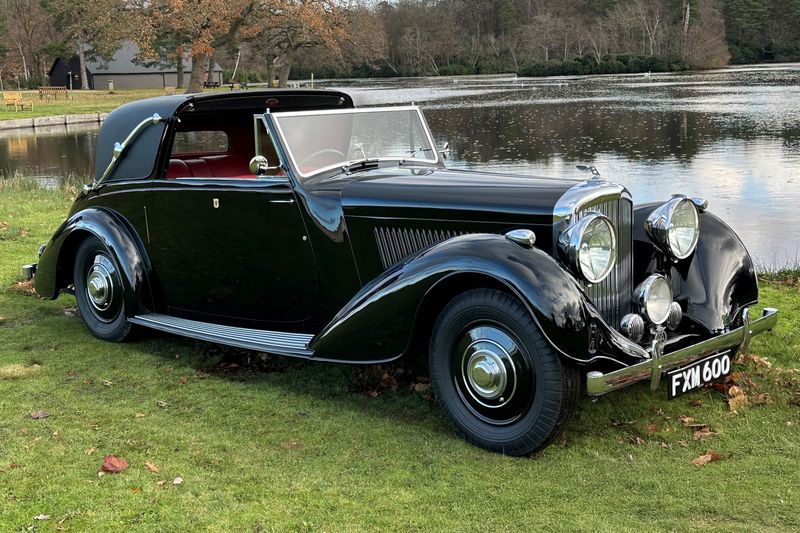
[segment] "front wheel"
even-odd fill
[[[435,324],[430,347],[429,362],[431,382],[446,413],[458,431],[467,441],[489,450],[515,456],[530,454],[545,447],[562,432],[574,411],[579,389],[579,377],[576,369],[564,365],[544,337],[528,311],[518,299],[500,291],[489,289],[469,290],[455,298],[442,311]]]
[[[88,328],[95,337],[114,342],[121,342],[130,336],[132,325],[127,319],[124,307],[124,294],[118,265],[106,247],[96,237],[89,237],[81,243],[76,253],[73,272],[73,281],[78,308]]]

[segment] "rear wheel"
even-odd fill
[[[546,446],[563,431],[574,410],[579,390],[579,375],[575,369],[564,365],[542,334],[526,308],[515,298],[498,290],[478,289],[460,294],[448,304],[437,319],[432,335],[429,358],[431,381],[445,411],[460,434],[468,441],[489,450],[510,455],[528,455]]]
[[[76,253],[73,272],[73,281],[78,308],[88,328],[97,338],[120,343],[130,335],[132,326],[127,320],[124,308],[123,288],[118,265],[102,242],[94,237],[89,237],[81,243]]]

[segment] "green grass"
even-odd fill
[[[405,387],[373,397],[364,392],[358,368],[270,359],[268,365],[246,365],[247,359],[260,361],[258,354],[231,350],[150,332],[134,342],[116,345],[96,340],[86,331],[69,295],[50,302],[37,299],[19,281],[19,265],[35,259],[37,249],[64,218],[72,193],[40,190],[15,179],[0,185],[0,275],[0,530],[23,530],[32,525],[45,530],[177,530],[194,529],[267,531],[440,530],[497,531],[580,530],[584,531],[701,530],[763,531],[800,529],[800,375],[796,371],[800,352],[800,303],[796,287],[779,280],[762,283],[762,303],[782,309],[778,330],[754,339],[752,351],[773,363],[770,369],[752,362],[737,366],[740,381],[752,399],[765,392],[771,402],[731,412],[722,394],[708,388],[668,403],[664,388],[653,395],[645,384],[610,395],[595,403],[583,398],[563,440],[533,458],[508,458],[467,445],[452,432],[435,404]],[[121,474],[97,476],[105,454],[126,458],[131,466]],[[715,435],[697,442],[679,416],[710,425]],[[724,457],[701,468],[689,462],[712,448]],[[46,410],[50,417],[34,420],[32,411]],[[149,472],[146,462],[156,464],[158,473]]]
[[[164,89],[123,89],[111,94],[103,90],[82,91],[74,90],[72,99],[67,99],[60,95],[58,99],[40,100],[36,90],[22,91],[23,98],[26,103],[32,103],[32,110],[15,111],[0,104],[0,121],[7,120],[73,114],[82,114],[102,112],[109,112],[125,103],[146,98],[165,95]],[[209,91],[229,91],[224,87],[219,89],[213,89]]]

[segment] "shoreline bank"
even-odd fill
[[[54,126],[65,126],[79,124],[100,123],[104,120],[108,113],[89,113],[85,114],[71,114],[19,119],[4,120],[0,121],[0,130],[25,129],[33,129]]]

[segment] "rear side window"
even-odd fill
[[[220,154],[229,151],[229,138],[227,133],[223,131],[176,131],[172,150],[172,154],[178,155],[183,154]]]

